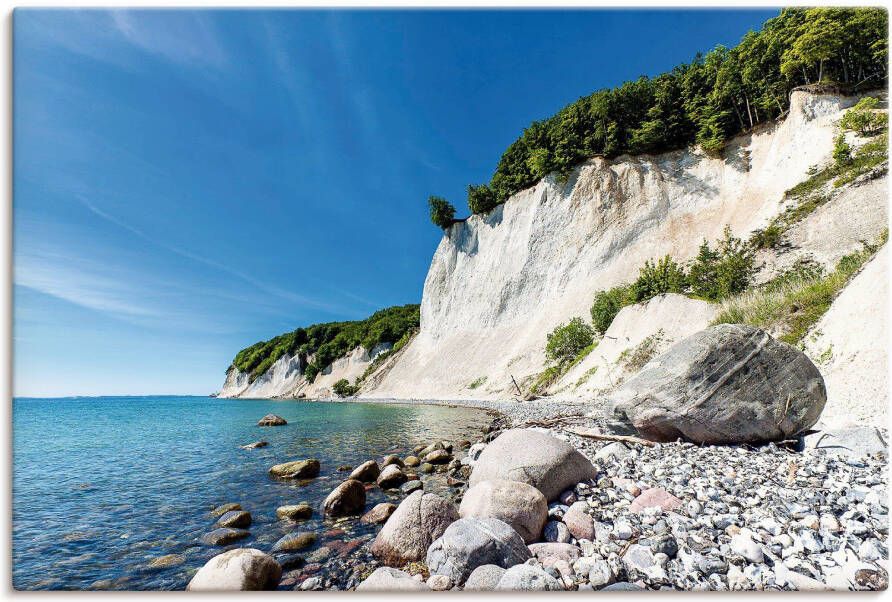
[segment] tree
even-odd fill
[[[350,384],[348,380],[343,378],[335,382],[332,388],[333,392],[340,397],[346,397],[354,395],[357,391],[358,387]]]
[[[732,235],[730,227],[726,226],[721,240],[713,251],[705,239],[701,245],[697,256],[690,265],[688,272],[688,283],[693,294],[703,298],[715,301],[746,290],[752,276],[754,260],[753,251],[747,244]]]
[[[442,197],[431,195],[428,200],[430,211],[430,219],[433,224],[445,230],[454,223],[455,208]]]
[[[839,134],[834,140],[834,148],[832,154],[835,164],[839,167],[849,164],[852,158],[851,149],[850,145],[846,143],[844,134]]]
[[[547,359],[560,363],[571,361],[583,350],[594,342],[594,331],[580,317],[572,318],[569,323],[560,325],[547,335],[547,341],[545,351]]]
[[[658,295],[668,293],[683,293],[686,286],[686,276],[683,268],[668,255],[655,262],[648,259],[640,270],[638,278],[632,286],[632,295],[636,302],[646,301]]]
[[[622,308],[635,302],[630,286],[618,286],[605,291],[601,291],[596,294],[595,299],[590,311],[594,329],[600,334],[604,334],[607,330],[618,313]]]
[[[496,200],[495,196],[491,188],[485,184],[477,186],[469,185],[468,190],[468,204],[470,211],[474,214],[487,214],[499,204]]]

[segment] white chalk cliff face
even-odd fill
[[[779,212],[785,191],[807,178],[808,169],[829,159],[838,118],[855,100],[798,91],[792,94],[790,114],[783,122],[736,139],[728,145],[724,159],[711,158],[691,149],[649,156],[592,159],[576,170],[565,184],[548,177],[533,187],[517,194],[486,216],[474,216],[451,227],[436,251],[423,290],[420,331],[390,370],[360,395],[381,398],[503,398],[514,394],[513,376],[522,386],[543,368],[545,334],[574,316],[588,317],[595,292],[633,279],[645,260],[670,254],[678,260],[693,258],[702,239],[717,240],[726,224],[743,239]],[[468,385],[485,377],[485,384],[471,389]]]

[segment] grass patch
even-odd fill
[[[768,331],[789,344],[799,344],[809,330],[826,312],[837,295],[860,269],[871,259],[887,240],[889,234],[887,230],[876,244],[864,243],[863,248],[840,259],[833,272],[825,275],[816,270],[805,270],[784,274],[764,285],[722,302],[720,312],[713,324],[730,323],[748,324]]]
[[[486,376],[481,376],[468,384],[467,389],[475,389],[481,386],[486,382],[487,378]]]
[[[548,366],[540,373],[537,376],[530,388],[530,392],[536,395],[542,395],[552,385],[558,381],[561,377],[587,357],[598,345],[599,341],[594,341],[582,349],[570,360],[561,362]],[[586,373],[585,379],[594,373],[594,369]]]
[[[629,372],[637,372],[652,359],[657,355],[660,345],[665,339],[665,333],[662,328],[655,333],[647,337],[636,346],[632,348],[624,350],[617,359],[617,363],[621,365]]]
[[[598,370],[598,366],[596,365],[591,368],[584,373],[583,376],[578,379],[574,385],[574,389],[577,389],[590,379]]]

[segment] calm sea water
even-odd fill
[[[194,571],[222,549],[199,545],[198,538],[213,529],[209,509],[226,502],[238,502],[254,516],[250,537],[237,543],[268,550],[277,539],[294,528],[276,519],[275,507],[306,500],[315,506],[345,477],[338,465],[354,465],[390,452],[405,453],[413,446],[433,440],[471,438],[489,419],[484,413],[464,408],[428,406],[257,400],[230,400],[199,397],[112,397],[57,399],[15,399],[13,406],[13,582],[16,589],[183,589]],[[266,472],[273,463],[315,457],[323,463],[320,477],[304,485],[270,479]],[[182,564],[157,571],[147,568],[152,559],[168,554],[179,554],[187,559]],[[257,419],[272,411],[290,422],[284,427],[256,427]],[[330,528],[316,515],[300,528],[321,533]],[[376,488],[369,492],[367,507],[390,498]],[[265,449],[241,450],[239,446],[262,438],[270,443]]]

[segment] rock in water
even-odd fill
[[[382,563],[393,566],[402,566],[409,562],[423,560],[432,542],[441,536],[449,525],[459,519],[459,514],[452,503],[434,494],[426,494],[421,491],[416,491],[410,495],[400,504],[387,521],[372,543],[370,550]]]
[[[252,442],[252,443],[240,446],[241,449],[254,449],[266,447],[268,444],[268,442],[263,440]]]
[[[186,589],[190,591],[249,591],[272,590],[277,586],[282,573],[282,568],[273,558],[257,549],[249,548],[239,548],[223,553],[212,558],[193,576]]]
[[[368,512],[360,518],[361,522],[373,524],[381,524],[387,521],[397,508],[396,504],[385,502],[376,505]]]
[[[303,549],[315,543],[316,539],[315,534],[308,532],[293,532],[285,535],[276,542],[272,550],[274,552],[289,552]]]
[[[651,361],[635,376],[624,384],[611,398],[614,425],[621,428],[630,426],[645,438],[665,442],[682,438],[705,444],[748,443],[788,439],[813,426],[819,417],[826,401],[825,384],[818,370],[805,354],[791,346],[776,340],[760,329],[740,324],[721,324],[701,331],[677,343],[664,353]]]
[[[217,524],[222,527],[243,528],[250,526],[252,519],[251,515],[249,512],[241,510],[233,510],[223,514],[218,520]]]
[[[430,588],[422,581],[416,581],[410,574],[400,570],[388,567],[379,567],[367,578],[357,586],[356,591],[430,591]]]
[[[216,507],[211,511],[211,516],[218,517],[230,511],[243,509],[239,503],[227,503]]]
[[[561,591],[565,589],[558,580],[539,567],[525,564],[519,564],[508,569],[502,577],[495,588],[497,590],[524,591]]]
[[[272,466],[268,471],[272,476],[280,478],[293,478],[297,479],[306,478],[313,478],[319,475],[320,469],[320,464],[318,460],[314,459],[307,459],[309,460],[294,461]]]
[[[344,516],[358,513],[364,508],[366,500],[366,495],[365,488],[361,482],[353,479],[349,479],[342,483],[327,496],[322,506],[323,514],[327,516]]]
[[[313,512],[312,508],[306,501],[298,504],[281,506],[276,509],[277,518],[284,519],[297,520],[309,518]]]
[[[493,518],[463,518],[453,523],[446,529],[441,537],[433,542],[427,552],[426,563],[431,573],[447,575],[457,584],[463,584],[473,570],[482,565],[491,564],[506,568],[522,563],[530,558],[530,551],[524,544],[522,537],[508,524]]]
[[[406,476],[396,464],[390,464],[384,468],[377,480],[377,485],[383,489],[396,488],[407,480]]]
[[[257,426],[277,426],[286,425],[287,421],[283,418],[277,415],[273,414],[268,414],[258,421]]]
[[[381,470],[377,462],[373,460],[370,460],[363,463],[351,472],[349,478],[364,482],[374,482],[380,474]]]
[[[232,528],[218,528],[200,537],[203,544],[217,546],[224,546],[246,537],[250,534],[248,530]]]
[[[496,480],[498,481],[483,481],[472,487],[465,493],[459,508],[459,512],[462,518],[475,517],[490,517],[499,519],[513,527],[523,538],[526,544],[538,540],[547,519],[548,505],[543,494],[533,486],[515,481]]]
[[[574,487],[580,482],[595,477],[596,471],[591,462],[570,444],[549,434],[529,429],[511,429],[504,432],[484,449],[475,463],[470,479],[470,487],[487,480],[505,480],[522,482],[539,489],[549,502],[556,499],[563,491]]]

